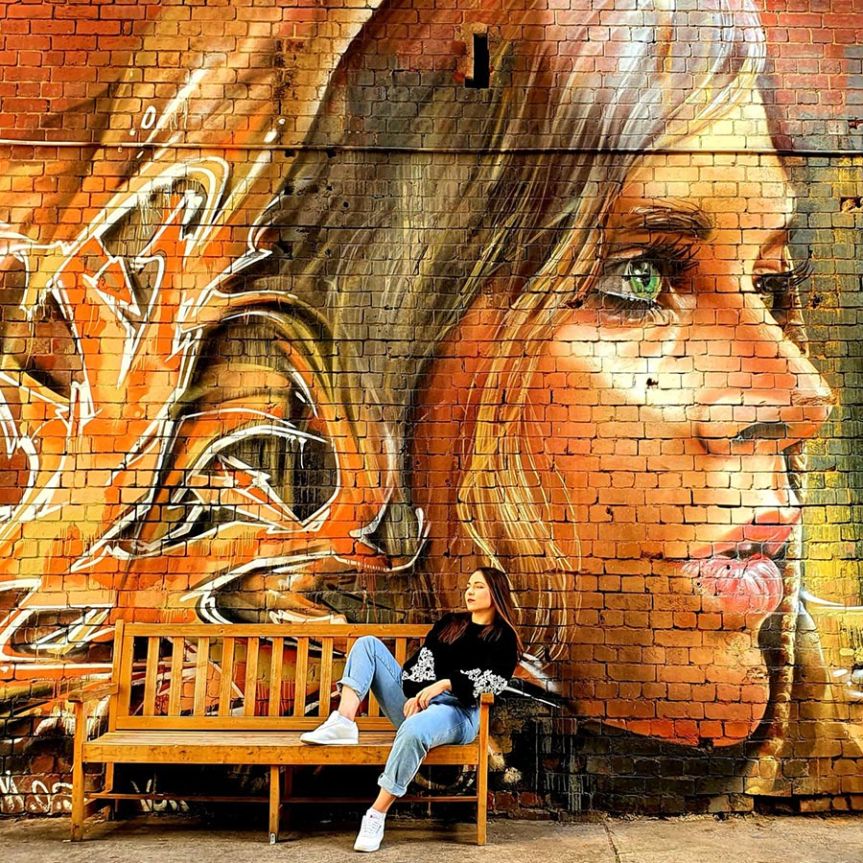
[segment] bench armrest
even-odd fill
[[[71,691],[66,694],[65,699],[71,703],[86,703],[92,701],[99,700],[117,694],[118,690],[118,684],[111,682],[100,683],[89,686],[85,686]]]

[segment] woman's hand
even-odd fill
[[[445,679],[436,682],[424,688],[415,696],[416,702],[420,710],[426,709],[433,698],[442,693],[451,689],[451,683],[449,679]]]
[[[411,697],[405,701],[403,708],[403,715],[408,718],[418,713],[421,709],[417,703],[417,697]]]

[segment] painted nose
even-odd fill
[[[726,386],[712,386],[699,391],[692,415],[696,435],[710,454],[728,454],[734,448],[748,448],[761,452],[785,450],[794,444],[814,437],[829,417],[835,403],[832,390],[805,353],[771,320],[755,317],[754,310],[743,309],[729,341],[716,338],[707,342],[706,368],[725,369]],[[705,373],[705,381],[716,375]]]
[[[389,501],[384,507],[378,518],[362,531],[363,537],[376,549],[393,561],[413,560],[420,551],[425,538],[421,518],[421,511],[417,510],[405,502]]]

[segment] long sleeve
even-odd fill
[[[435,654],[440,652],[438,635],[451,618],[452,614],[446,614],[436,622],[427,635],[422,646],[406,661],[402,675],[403,689],[408,697],[415,695],[419,690],[440,678],[439,668],[440,662],[435,661]]]
[[[474,642],[472,655],[464,654],[459,656],[450,678],[453,692],[463,705],[472,706],[476,704],[481,694],[488,692],[496,695],[503,691],[512,676],[518,661],[517,646],[515,636],[509,629],[505,629],[497,641],[487,641],[480,639]]]

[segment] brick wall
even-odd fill
[[[863,571],[861,567],[861,291],[863,4],[857,0],[575,0],[434,2],[246,0],[4,0],[0,5],[0,432],[0,812],[62,812],[68,805],[68,688],[106,673],[115,621],[429,620],[462,604],[462,585],[476,566],[494,564],[509,572],[528,653],[495,719],[495,807],[521,816],[598,809],[656,812],[863,808]]]

